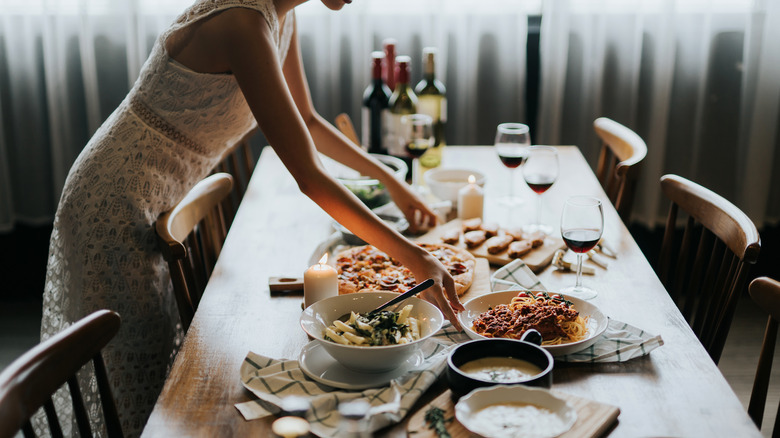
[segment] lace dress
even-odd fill
[[[275,38],[280,62],[284,61],[291,39],[294,18],[284,19],[280,37],[279,22],[272,0],[199,0],[187,10],[158,39],[134,86],[127,97],[101,126],[76,160],[67,178],[55,218],[51,239],[44,295],[41,337],[46,339],[93,311],[105,308],[118,312],[123,320],[119,333],[103,352],[125,435],[139,436],[161,390],[174,352],[181,335],[181,328],[166,266],[157,248],[153,223],[160,214],[173,206],[219,162],[227,147],[257,125],[233,75],[197,73],[173,61],[166,52],[164,42],[172,32],[215,12],[234,7],[255,9],[264,15]],[[85,403],[95,425],[102,424],[95,383],[82,378]],[[67,391],[63,390],[54,398],[64,429],[72,427]]]

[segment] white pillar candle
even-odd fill
[[[316,302],[325,298],[338,295],[338,290],[337,273],[336,269],[327,264],[327,254],[325,254],[318,263],[308,268],[304,274],[304,307],[307,307]]]
[[[459,190],[458,197],[458,217],[461,219],[482,218],[483,216],[484,196],[482,188],[476,184],[476,179],[474,175],[470,175],[468,179],[469,184]]]

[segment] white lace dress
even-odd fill
[[[137,81],[127,97],[102,125],[76,160],[67,178],[56,215],[51,239],[44,295],[41,337],[46,339],[93,311],[105,308],[118,312],[122,320],[120,331],[103,352],[125,435],[139,436],[160,392],[181,332],[178,314],[166,266],[156,246],[153,223],[160,214],[175,205],[195,183],[207,176],[223,155],[227,146],[257,125],[233,75],[197,73],[173,61],[166,52],[164,42],[172,32],[218,11],[235,7],[255,9],[264,15],[276,40],[280,62],[284,62],[291,38],[294,19],[284,19],[280,37],[279,21],[272,0],[199,0],[179,17],[172,26],[159,37]],[[91,382],[90,389],[84,391],[85,404],[93,416],[93,423],[101,423],[95,384]],[[59,415],[68,419],[61,422],[66,429],[72,426],[65,390],[54,397]]]

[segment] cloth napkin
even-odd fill
[[[645,355],[664,344],[661,336],[648,333],[641,329],[620,321],[610,318],[606,330],[594,344],[582,351],[567,355],[555,357],[556,361],[571,362],[621,362]],[[546,290],[538,278],[521,259],[516,259],[496,271],[491,278],[491,287],[493,291],[497,291],[520,288],[530,290]]]
[[[404,375],[392,381],[387,386],[359,391],[349,391],[331,388],[320,384],[306,377],[296,360],[273,359],[250,352],[245,359],[240,370],[241,381],[246,388],[258,397],[258,399],[234,405],[247,421],[278,413],[283,399],[289,396],[306,397],[312,404],[306,418],[310,423],[313,433],[322,437],[336,437],[345,435],[339,428],[338,407],[340,403],[361,398],[372,404],[367,416],[367,428],[372,432],[402,420],[416,401],[436,380],[446,368],[446,359],[451,349],[457,344],[469,340],[468,336],[454,329],[448,322],[443,328],[421,346],[424,359],[420,365]]]

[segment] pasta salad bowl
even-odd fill
[[[383,373],[398,368],[420,349],[421,345],[443,326],[444,316],[436,306],[422,299],[413,297],[406,300],[394,309],[395,317],[388,315],[365,318],[366,314],[400,294],[392,292],[359,292],[326,298],[315,303],[306,308],[300,318],[301,328],[312,338],[320,342],[324,349],[339,363],[350,370],[365,373]],[[344,314],[349,315],[353,312],[365,316],[356,320],[340,321]],[[346,324],[353,329],[354,333],[344,330],[342,324]],[[376,324],[370,328],[365,325]]]

